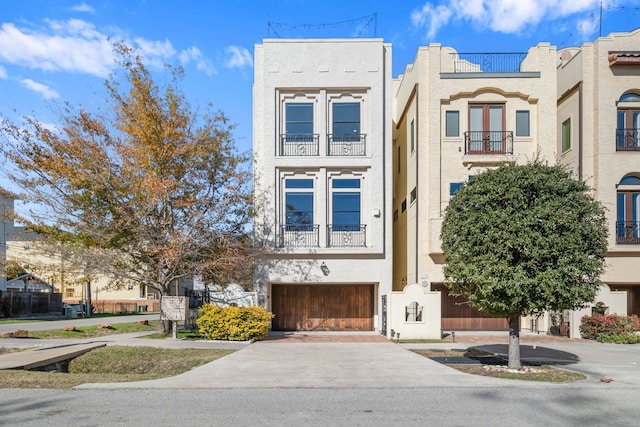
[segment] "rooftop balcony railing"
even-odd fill
[[[280,156],[318,156],[319,152],[319,134],[280,134]]]
[[[280,226],[280,235],[278,241],[278,247],[319,247],[319,225],[315,224],[294,224],[296,225],[289,224]]]
[[[468,131],[464,133],[465,137],[465,154],[470,155],[483,155],[506,154],[513,154],[513,131]]]
[[[454,73],[516,73],[521,72],[521,65],[527,54],[526,52],[510,52],[505,53],[450,53],[454,64]]]
[[[618,221],[616,224],[616,243],[621,244],[640,244],[640,222],[636,221],[628,221],[622,222]]]
[[[357,224],[353,225],[327,225],[328,233],[328,247],[366,247],[366,225],[362,224]]]
[[[631,128],[627,129],[616,129],[616,151],[640,151],[640,129],[636,128]]]
[[[366,155],[366,134],[342,135],[328,134],[328,156],[362,156]]]

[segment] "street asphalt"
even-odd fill
[[[488,339],[495,342],[465,342],[465,334],[458,333],[458,342],[411,344],[397,344],[372,333],[370,342],[361,337],[360,342],[350,342],[348,334],[324,334],[325,338],[333,336],[337,337],[333,343],[330,338],[317,342],[289,342],[285,340],[268,340],[251,343],[145,339],[144,332],[115,335],[88,340],[41,340],[6,338],[0,339],[0,347],[42,347],[103,342],[109,345],[135,345],[174,348],[190,347],[236,349],[234,353],[175,377],[137,382],[80,385],[78,389],[123,389],[286,388],[386,388],[461,387],[523,387],[523,381],[499,379],[465,374],[409,350],[416,349],[466,349],[472,347],[498,354],[507,354],[507,336]],[[603,344],[591,341],[572,341],[564,342],[543,342],[520,346],[523,360],[538,362],[585,374],[588,380],[556,386],[571,388],[591,387],[598,388],[638,388],[640,384],[640,345]],[[124,317],[76,319],[18,324],[3,324],[0,320],[0,333],[18,329],[37,330],[61,328],[69,324],[77,326],[89,324],[127,322],[145,319],[157,319],[157,313]],[[527,382],[527,387],[549,387],[548,383]],[[304,334],[313,338],[313,332]]]

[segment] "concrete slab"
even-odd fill
[[[39,348],[16,352],[0,355],[0,370],[9,369],[35,369],[72,359],[96,348],[104,347],[107,343],[86,343],[81,344],[61,346],[46,348]]]

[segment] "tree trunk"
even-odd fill
[[[513,316],[508,319],[509,325],[509,336],[508,359],[508,368],[513,369],[521,369],[520,348],[519,336],[520,330],[520,316]]]

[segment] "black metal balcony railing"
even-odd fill
[[[280,247],[319,247],[319,225],[315,224],[297,224],[295,225],[282,225],[278,245]]]
[[[465,154],[472,155],[510,154],[513,154],[513,131],[467,131],[465,134]]]
[[[366,134],[346,135],[340,135],[328,134],[328,156],[362,156],[366,154]]]
[[[621,244],[640,244],[640,221],[627,221],[623,222],[616,222],[616,243]]]
[[[317,156],[319,153],[319,134],[280,134],[280,156]]]
[[[491,73],[516,73],[521,71],[521,63],[528,54],[525,52],[516,52],[512,53],[451,53],[454,64],[454,73],[474,73],[478,72]]]
[[[327,225],[328,233],[328,247],[366,247],[366,225],[360,224],[354,225]]]
[[[632,128],[628,129],[616,129],[616,151],[640,151],[640,129],[636,128]]]

